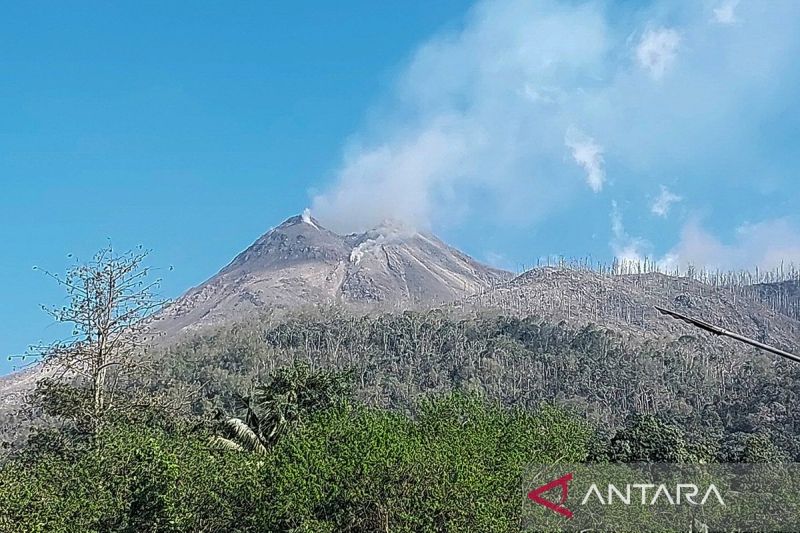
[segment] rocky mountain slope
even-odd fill
[[[759,300],[763,302],[768,308],[796,319],[800,320],[800,280],[795,279],[777,282],[767,283],[759,283],[752,286],[752,288]]]
[[[169,335],[233,321],[259,312],[294,309],[313,304],[342,303],[360,308],[401,309],[447,303],[480,293],[511,278],[510,273],[485,266],[429,234],[421,233],[396,223],[387,223],[361,234],[340,235],[328,230],[309,215],[290,218],[261,237],[212,278],[188,292],[167,309],[160,318],[158,327]]]
[[[296,216],[266,233],[211,279],[183,295],[160,315],[154,325],[172,341],[202,328],[230,323],[262,312],[289,311],[311,305],[339,303],[358,310],[390,311],[441,306],[452,308],[489,310],[512,317],[533,317],[533,323],[554,325],[563,321],[574,326],[594,324],[626,339],[628,345],[643,346],[649,339],[661,344],[692,338],[689,358],[721,350],[747,358],[753,354],[734,342],[713,338],[686,324],[657,314],[654,305],[673,309],[796,353],[800,352],[800,322],[795,317],[798,294],[796,283],[729,286],[656,273],[619,275],[578,268],[539,267],[518,276],[483,265],[431,235],[417,232],[398,224],[387,223],[365,233],[340,235],[328,230],[310,216]],[[19,424],[13,412],[40,376],[40,369],[35,368],[0,379],[0,424]],[[492,371],[481,367],[480,374]]]
[[[682,322],[666,318],[655,310],[656,305],[675,310],[794,352],[800,351],[800,322],[767,306],[746,287],[715,287],[692,279],[656,273],[620,275],[569,268],[544,267],[531,270],[498,287],[467,299],[458,306],[497,309],[506,314],[517,316],[535,315],[553,321],[566,321],[575,325],[595,324],[642,339],[674,338],[687,333],[697,335],[699,331]]]

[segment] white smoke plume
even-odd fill
[[[740,225],[736,230],[732,239],[725,241],[716,236],[702,226],[699,220],[695,218],[686,223],[682,229],[679,243],[669,251],[660,262],[667,270],[684,269],[689,265],[705,267],[711,269],[738,269],[751,270],[757,267],[764,270],[774,269],[782,265],[791,265],[800,266],[800,235],[791,221],[787,217]]]
[[[313,197],[312,210],[324,223],[345,231],[367,228],[388,217],[421,227],[455,222],[469,212],[474,196],[479,195],[481,209],[492,208],[498,220],[534,218],[550,209],[571,187],[561,185],[561,174],[549,172],[552,167],[563,165],[563,141],[570,121],[561,114],[559,98],[570,98],[562,77],[596,70],[610,44],[600,3],[576,7],[558,2],[482,1],[472,9],[458,31],[438,35],[418,48],[399,76],[388,107],[374,112],[378,118],[350,141],[332,187]],[[591,174],[593,188],[602,180],[602,169]]]
[[[673,204],[682,201],[682,197],[672,192],[665,186],[661,185],[659,194],[653,202],[651,206],[651,212],[655,215],[663,218],[667,217]]]
[[[612,239],[610,243],[611,247],[616,259],[626,263],[633,263],[640,262],[647,256],[645,249],[648,245],[645,240],[628,235],[624,227],[622,213],[616,201],[612,201],[611,220]]]
[[[673,29],[663,28],[656,30],[648,30],[644,35],[636,50],[636,56],[641,66],[648,71],[653,78],[657,80],[662,78],[676,60],[678,47],[680,42],[680,35]]]
[[[310,208],[305,208],[301,215],[301,220],[305,223],[310,225],[316,228],[317,227],[315,223],[313,221]]]
[[[790,0],[761,3],[730,0],[720,3],[662,0],[646,3],[626,3],[622,18],[617,4],[600,0],[479,0],[464,18],[420,45],[398,69],[390,91],[377,99],[362,127],[346,142],[341,162],[327,185],[311,198],[314,216],[336,231],[368,230],[386,219],[397,219],[417,228],[438,229],[443,225],[486,224],[524,228],[547,224],[549,215],[564,220],[569,209],[587,208],[586,182],[592,191],[609,191],[641,210],[635,214],[666,216],[678,198],[666,197],[655,205],[642,202],[643,192],[681,175],[682,195],[696,199],[709,191],[751,187],[761,169],[763,124],[784,112],[788,88],[798,86],[793,52],[799,50],[800,3]],[[624,235],[611,235],[617,255],[636,256],[645,242]],[[697,255],[692,247],[667,243],[668,236],[647,236],[657,250],[672,250],[680,260]],[[742,225],[744,214],[724,213],[730,225]],[[707,198],[708,205],[685,207],[712,212],[714,198]],[[590,224],[585,211],[571,220]],[[732,251],[725,256],[732,262],[745,261]],[[735,31],[719,28],[736,21]],[[594,214],[606,209],[595,204]]]
[[[570,148],[574,161],[586,171],[586,182],[594,192],[598,192],[602,190],[605,179],[605,173],[602,147],[597,144],[594,139],[575,129],[569,129],[565,138],[565,145]]]

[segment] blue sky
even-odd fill
[[[154,251],[150,263],[164,268],[164,295],[171,298],[209,277],[266,230],[307,207],[327,225],[343,231],[358,230],[392,216],[433,231],[482,260],[515,270],[548,255],[636,258],[648,256],[671,267],[692,263],[724,268],[773,267],[782,260],[800,262],[797,203],[800,193],[800,74],[795,59],[800,51],[800,4],[792,1],[508,1],[500,2],[221,2],[4,3],[0,28],[0,186],[0,273],[4,281],[0,309],[0,354],[22,353],[28,344],[60,334],[38,305],[60,303],[61,292],[32,267],[63,271],[73,256],[86,258],[110,239],[118,249],[143,244]]]

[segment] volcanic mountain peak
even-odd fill
[[[352,305],[377,305],[398,308],[445,303],[478,293],[511,277],[510,273],[486,267],[431,235],[421,233],[400,222],[387,220],[369,231],[342,236],[327,229],[306,210],[302,215],[291,217],[262,236],[217,274],[200,286],[189,291],[172,305],[161,321],[163,329],[169,331],[192,329],[237,319],[253,312],[300,307],[304,305],[339,302]]]
[[[227,273],[244,269],[250,271],[275,268],[310,261],[338,262],[347,255],[347,246],[342,237],[322,227],[319,222],[309,216],[299,215],[288,219],[262,236],[236,258],[220,274]]]

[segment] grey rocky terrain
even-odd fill
[[[339,235],[326,229],[315,219],[305,215],[290,218],[261,237],[212,278],[179,298],[159,318],[158,328],[169,336],[230,322],[261,312],[275,312],[322,304],[340,304],[361,309],[398,310],[439,305],[481,293],[510,279],[510,273],[483,265],[432,235],[415,231],[400,224],[388,222],[362,234]]]
[[[688,324],[665,317],[654,309],[657,305],[712,323],[793,352],[800,350],[800,321],[771,308],[750,286],[713,286],[698,280],[654,272],[643,274],[616,274],[566,267],[543,267],[531,270],[492,290],[466,299],[457,305],[469,308],[496,309],[506,314],[521,317],[533,315],[552,321],[564,321],[576,325],[595,324],[642,340],[675,338],[687,333],[695,335],[701,332]]]
[[[796,315],[800,292],[796,281],[750,284],[711,283],[707,280],[656,273],[618,274],[564,266],[535,268],[517,276],[482,264],[430,234],[419,232],[397,223],[385,223],[365,233],[341,235],[326,229],[315,219],[304,215],[293,217],[266,233],[209,280],[186,292],[159,315],[154,326],[169,345],[198,332],[266,314],[279,314],[321,305],[338,305],[359,312],[388,312],[437,307],[495,313],[522,318],[530,316],[547,323],[565,323],[579,327],[592,324],[622,335],[637,345],[650,341],[667,343],[688,336],[699,340],[698,351],[705,342],[721,343],[730,352],[742,348],[731,341],[715,338],[686,324],[657,314],[654,305],[673,309],[795,353],[800,352],[800,323]],[[36,368],[0,378],[0,415],[11,412],[32,388],[40,374]]]

